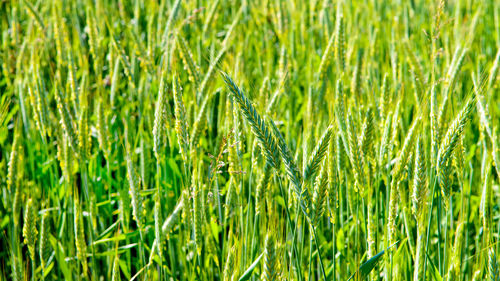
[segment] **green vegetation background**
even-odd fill
[[[500,250],[500,152],[499,148],[500,86],[497,76],[500,57],[500,1],[327,1],[266,0],[262,1],[14,0],[0,3],[0,280],[348,280],[500,280],[498,254]]]

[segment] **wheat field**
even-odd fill
[[[0,280],[296,280],[445,281],[500,280],[500,1],[444,0],[383,1],[337,0],[235,0],[0,0]]]

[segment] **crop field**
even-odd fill
[[[500,281],[500,23],[500,0],[413,1],[341,0],[0,0],[0,280],[205,280],[242,281],[248,280],[419,281]]]

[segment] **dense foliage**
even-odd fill
[[[0,231],[0,280],[349,280],[500,280],[500,145],[499,141],[500,113],[500,1],[392,1],[266,0],[260,1],[156,0],[14,0],[0,2]]]

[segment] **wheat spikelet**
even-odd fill
[[[236,191],[236,186],[235,180],[233,176],[230,176],[230,177],[226,194],[225,211],[224,216],[227,220],[228,219],[231,213],[232,206],[233,206],[237,199],[236,196],[237,196]]]
[[[268,281],[272,281],[277,280],[278,276],[277,269],[277,255],[276,253],[274,237],[270,234],[268,233],[266,237],[265,244],[264,261],[264,265],[262,277],[262,280]]]
[[[11,263],[12,269],[12,277],[14,281],[23,281],[24,279],[23,280],[22,262],[22,258],[16,255],[14,251],[12,251],[11,255],[12,259]]]
[[[392,182],[390,188],[390,197],[389,202],[388,219],[387,223],[388,231],[388,241],[390,245],[394,244],[396,241],[395,232],[396,234],[396,222],[395,222],[397,211],[398,194],[399,186],[399,181],[396,183]]]
[[[279,153],[284,164],[287,175],[293,184],[293,190],[299,201],[302,209],[306,217],[310,218],[311,197],[307,188],[308,187],[303,186],[302,176],[295,163],[291,155],[283,137],[272,120],[270,120],[270,124],[278,143]]]
[[[203,226],[203,220],[202,215],[203,213],[201,204],[201,195],[202,197],[201,189],[195,181],[193,188],[193,218],[194,234],[197,252],[199,257],[201,254],[203,243],[203,234],[202,230]]]
[[[168,45],[168,39],[170,38],[170,34],[172,31],[172,25],[175,24],[175,20],[181,7],[182,0],[176,0],[173,5],[168,18],[167,22],[166,22],[163,34],[161,44],[162,42],[162,46],[165,46],[165,49]]]
[[[317,73],[317,76],[319,80],[323,80],[326,72],[330,64],[331,58],[330,60],[332,49],[333,47],[334,49],[335,37],[335,32],[333,32],[330,37],[328,41],[327,45],[323,53]]]
[[[49,242],[50,225],[48,221],[48,213],[44,213],[42,216],[40,230],[40,236],[39,255],[42,269],[45,269],[46,266],[51,254],[51,250]]]
[[[337,79],[336,90],[336,98],[335,115],[337,122],[337,127],[339,130],[340,136],[342,139],[345,150],[348,156],[349,155],[350,155],[348,142],[347,137],[347,127],[345,117],[345,107],[343,89],[342,81],[339,79],[338,81]]]
[[[414,121],[408,132],[397,158],[397,161],[392,171],[393,179],[397,181],[401,178],[402,173],[408,162],[409,157],[413,148],[414,142],[415,141],[414,136],[417,133],[418,127],[417,127],[422,118],[418,117]]]
[[[401,99],[396,103],[396,108],[392,116],[391,130],[390,139],[388,146],[387,155],[387,159],[391,159],[394,151],[394,147],[396,146],[397,142],[397,136],[399,131],[398,129],[398,125],[400,121],[400,115],[399,117],[401,106]]]
[[[457,116],[453,122],[449,127],[441,143],[440,148],[438,152],[436,168],[438,174],[440,179],[440,184],[443,197],[448,198],[449,194],[449,185],[446,185],[444,179],[448,176],[446,172],[447,172],[446,166],[448,166],[451,154],[455,148],[466,124],[470,116],[475,105],[476,97],[471,97],[461,111]]]
[[[210,95],[205,95],[205,96],[200,107],[199,111],[193,124],[193,127],[191,131],[191,137],[189,142],[191,149],[195,148],[199,141],[199,138],[204,126],[206,122],[205,115],[207,111],[207,105],[213,94],[208,94]]]
[[[354,96],[358,96],[360,93],[361,83],[361,79],[363,64],[363,53],[364,53],[363,49],[359,49],[358,52],[356,60],[356,64],[354,70],[352,82],[351,87],[351,91]]]
[[[187,205],[185,197],[181,195],[174,209],[164,222],[161,228],[162,235],[168,235],[168,234],[171,230],[178,219],[180,214],[185,206]]]
[[[98,99],[97,112],[97,122],[96,126],[99,146],[100,148],[103,152],[105,158],[108,159],[110,151],[110,146],[109,142],[108,129],[106,119],[106,117],[104,113],[104,107],[105,107],[104,103],[103,98]]]
[[[295,163],[294,159],[293,159],[284,139],[279,130],[276,126],[272,120],[269,121],[273,133],[277,141],[278,145],[279,153],[284,164],[287,174],[294,186],[297,193],[300,194],[302,186],[302,176],[298,168]]]
[[[480,95],[477,95],[476,106],[480,121],[483,128],[481,128],[485,130],[493,145],[495,145],[495,137],[494,133],[491,128],[490,117],[488,110],[487,104],[484,100],[484,96]]]
[[[157,243],[158,248],[157,251],[160,258],[161,258],[162,253],[161,252],[161,246],[163,242],[162,227],[161,222],[162,218],[160,196],[159,190],[158,189],[154,196],[154,220],[155,240]]]
[[[178,141],[181,154],[183,159],[186,164],[187,162],[188,144],[189,138],[188,129],[188,125],[186,117],[186,112],[182,96],[182,90],[179,84],[177,77],[174,75],[173,81],[173,85],[174,107],[176,121],[175,124],[175,130],[177,134]]]
[[[439,144],[442,140],[443,135],[442,134],[443,132],[446,115],[447,110],[449,102],[448,97],[448,95],[444,95],[437,117],[437,121],[436,126],[437,126],[436,135],[436,143],[438,144],[438,148],[439,148]]]
[[[71,154],[67,136],[61,133],[57,141],[57,156],[62,171],[62,175],[67,184],[69,184],[71,179],[70,176],[71,176],[72,166],[71,167],[72,161]],[[69,193],[71,193],[72,189],[71,190],[70,188]]]
[[[487,106],[485,106],[484,96],[480,94],[477,94],[476,105],[477,111],[479,115],[480,122],[483,128],[486,132],[490,139],[492,146],[491,150],[492,150],[493,161],[497,175],[500,177],[500,151],[498,147],[498,141],[497,136],[491,127],[490,117]]]
[[[464,135],[460,136],[456,147],[453,153],[452,161],[453,165],[454,166],[458,177],[461,179],[463,178],[465,167],[465,161],[466,161],[465,157],[464,136],[462,136]]]
[[[423,277],[424,273],[425,245],[425,235],[426,231],[427,230],[423,229],[422,230],[417,232],[416,248],[415,259],[415,264],[413,274],[413,281],[418,281],[422,280],[422,275]]]
[[[53,8],[52,11],[52,18],[55,19],[53,25],[54,38],[55,42],[57,57],[57,61],[58,65],[62,63],[63,59],[62,52],[62,35],[63,31],[61,29],[63,28],[61,23],[62,17],[60,14],[60,7],[61,3],[59,2],[60,3],[55,3]]]
[[[455,231],[455,239],[453,248],[451,256],[450,264],[447,276],[447,280],[451,281],[452,280],[459,280],[461,272],[462,258],[462,249],[464,241],[463,242],[464,234],[464,222],[459,222]]]
[[[88,28],[87,32],[89,40],[90,53],[95,61],[98,61],[100,56],[99,55],[99,45],[98,32],[96,23],[97,21],[94,14],[92,12],[93,10],[88,6],[86,10],[86,21]],[[97,67],[98,63],[93,64]]]
[[[459,46],[458,45],[455,52],[451,63],[447,73],[446,80],[447,85],[445,86],[445,90],[444,92],[446,96],[450,95],[453,89],[454,85],[456,81],[457,75],[463,63],[464,58],[467,52],[467,49],[463,49]]]
[[[421,137],[419,137],[416,142],[415,155],[415,166],[413,183],[412,202],[413,204],[412,209],[413,213],[417,219],[418,227],[423,227],[424,222],[426,217],[427,205],[428,189],[426,183],[426,174],[425,157],[424,150],[422,144]]]
[[[78,146],[78,142],[77,135],[75,132],[75,128],[72,116],[70,112],[68,104],[61,91],[56,87],[55,93],[57,104],[58,109],[61,116],[61,124],[66,136],[69,140],[69,144],[76,153]]]
[[[12,204],[12,211],[14,223],[15,226],[18,227],[20,222],[20,217],[22,201],[22,190],[20,186],[19,181],[15,186],[14,196]],[[19,159],[21,163],[23,158],[21,154],[19,158]],[[19,177],[21,177],[21,173],[19,173]]]
[[[381,89],[380,99],[381,99],[379,103],[380,109],[380,117],[386,117],[389,104],[391,103],[391,99],[389,86],[388,81],[388,77],[387,73],[384,75],[382,84]]]
[[[346,163],[345,158],[346,154],[345,152],[345,148],[341,139],[340,134],[338,134],[336,138],[335,147],[336,145],[336,158],[335,156],[336,164],[335,162],[337,174],[338,172],[339,185],[344,182],[344,172],[343,168]]]
[[[91,143],[91,136],[89,131],[88,118],[88,107],[84,99],[81,103],[82,105],[80,114],[80,118],[78,124],[78,136],[79,152],[79,156],[87,160],[90,155]]]
[[[331,213],[330,214],[331,223],[336,224],[336,218],[335,211],[338,207],[339,195],[338,184],[339,186],[339,177],[336,164],[336,158],[338,151],[339,147],[335,148],[338,144],[338,135],[335,139],[330,141],[328,153],[327,157],[328,181],[328,195]]]
[[[210,64],[208,69],[201,83],[198,91],[200,96],[204,96],[205,98],[203,99],[206,99],[212,95],[205,95],[206,90],[209,82],[213,76],[215,70],[217,66],[222,59],[225,54],[227,49],[223,46],[223,47],[219,52],[215,58]]]
[[[364,194],[365,183],[366,185],[363,163],[361,158],[361,154],[360,149],[358,145],[358,139],[354,125],[354,124],[348,113],[347,122],[348,127],[347,129],[349,152],[350,150],[349,159],[352,167],[353,167],[356,185],[355,190],[356,192],[359,191]]]
[[[491,183],[489,179],[490,174],[487,171],[484,176],[484,180],[482,188],[481,199],[479,209],[479,216],[482,220],[482,222],[485,233],[487,233],[487,232],[489,228],[489,219],[491,215],[491,206],[492,190]]]
[[[193,206],[192,197],[191,198],[189,189],[185,189],[181,195],[183,199],[182,198],[183,203],[181,209],[182,207],[182,220],[184,224],[185,224],[187,229],[191,229],[192,217],[191,210]]]
[[[337,7],[336,17],[335,34],[336,35],[335,40],[335,52],[337,60],[338,65],[340,66],[340,70],[343,71],[345,70],[345,31],[344,20],[342,10],[342,6],[340,2]]]
[[[84,274],[86,274],[88,268],[87,259],[87,245],[85,239],[85,232],[83,222],[83,217],[81,207],[78,196],[75,196],[74,211],[74,215],[75,241],[77,252],[77,257],[80,261],[82,265]]]
[[[43,34],[45,31],[45,26],[42,19],[40,15],[36,10],[36,9],[31,2],[27,1],[23,1],[23,4],[26,6],[28,14],[32,17],[37,25],[41,30]]]
[[[495,136],[492,147],[493,161],[497,175],[498,178],[500,178],[500,148],[498,148],[497,143],[499,143],[498,138]]]
[[[166,98],[164,92],[164,75],[162,71],[160,81],[158,95],[155,111],[155,117],[154,121],[152,135],[153,133],[153,150],[158,161],[159,155],[161,143],[162,135],[164,131],[164,127],[166,124]]]
[[[367,164],[372,156],[372,149],[375,132],[373,116],[373,112],[371,108],[369,108],[366,113],[362,128],[361,134],[359,138],[358,144],[362,158],[363,163]]]
[[[38,109],[37,102],[41,101],[39,100],[37,96],[38,96],[33,89],[35,87],[30,84],[29,86],[28,84],[28,94],[31,106],[33,110],[33,114],[34,116],[35,122],[40,131],[42,136],[45,135],[45,128],[41,118],[42,118],[41,113]]]
[[[325,201],[327,200],[328,192],[328,174],[326,164],[324,160],[319,174],[319,175],[316,179],[314,186],[314,191],[313,195],[312,206],[313,212],[311,221],[313,225],[317,225],[317,224],[324,212],[325,208]]]
[[[422,95],[425,90],[425,86],[426,82],[424,79],[424,77],[421,65],[418,60],[418,59],[415,54],[411,48],[410,41],[406,40],[404,45],[407,55],[408,61],[409,63],[414,76],[415,86],[416,86],[417,102],[419,102]]]
[[[10,156],[8,163],[7,180],[7,190],[12,193],[17,188],[18,182],[18,172],[20,163],[19,158],[19,153],[21,148],[20,139],[21,135],[19,122],[15,129],[14,134]]]
[[[232,274],[235,268],[235,258],[236,250],[235,246],[232,246],[228,251],[226,262],[224,267],[223,276],[223,280],[226,281],[230,281],[231,279]]]
[[[202,33],[205,34],[207,33],[208,28],[213,22],[214,17],[216,16],[216,12],[220,2],[220,0],[215,0],[217,1],[213,1],[211,6],[209,10],[205,21],[204,24]]]
[[[487,89],[490,89],[494,87],[496,82],[499,68],[500,62],[500,49],[499,49],[496,54],[494,62],[490,70]]]
[[[488,251],[488,276],[490,281],[499,281],[500,279],[500,265],[497,260],[496,254],[493,245]]]
[[[260,215],[264,211],[265,203],[265,198],[267,189],[270,182],[271,174],[271,169],[269,165],[265,165],[264,170],[257,184],[255,195],[255,211],[256,215]]]
[[[267,102],[265,113],[266,115],[270,114],[272,109],[278,100],[278,98],[284,91],[287,82],[288,72],[288,67],[286,50],[284,45],[281,50],[278,72],[279,77],[279,81],[276,89],[273,94]],[[268,79],[266,85],[270,87]],[[267,87],[262,87],[263,92]],[[265,78],[269,79],[268,77]]]
[[[482,271],[480,270],[476,270],[473,275],[472,280],[473,281],[475,281],[484,280],[479,278],[482,278]]]
[[[140,185],[141,181],[138,178],[138,176],[135,170],[133,162],[131,158],[131,151],[130,145],[126,139],[126,157],[127,175],[129,183],[129,193],[131,200],[133,216],[134,219],[137,223],[138,228],[141,229],[143,220],[142,216],[143,212],[143,201],[142,197],[140,193]],[[126,131],[126,137],[128,134]]]
[[[276,142],[260,115],[256,112],[255,108],[238,87],[226,73],[220,72],[235,101],[239,104],[241,112],[250,125],[253,132],[261,145],[264,156],[270,165],[275,168],[279,168],[279,157]]]
[[[323,160],[327,153],[328,145],[334,128],[330,125],[325,131],[320,139],[317,144],[314,150],[311,154],[310,158],[304,170],[304,182],[314,178],[314,174],[315,175],[319,169],[320,164]]]
[[[384,158],[387,152],[387,150],[390,144],[391,123],[392,117],[392,113],[388,113],[388,114],[385,119],[385,122],[383,131],[380,142],[380,148],[378,158],[378,165],[381,167],[385,166],[384,165]]]
[[[25,212],[23,230],[24,243],[28,246],[29,254],[33,264],[35,261],[35,249],[37,237],[38,232],[36,228],[37,220],[37,211],[31,198],[29,198],[26,205]]]
[[[432,86],[430,94],[431,95],[430,100],[431,98],[430,104],[431,102],[430,109],[430,118],[431,140],[431,166],[434,167],[436,162],[437,153],[439,149],[439,135],[440,137],[439,128],[437,108],[437,96],[436,91],[434,86]]]
[[[70,99],[73,104],[75,108],[79,108],[78,89],[78,87],[76,75],[76,67],[74,61],[73,53],[70,47],[67,50],[67,60],[68,64],[67,66],[68,70],[67,83],[69,84],[70,92]]]
[[[229,174],[233,174],[238,173],[241,169],[237,153],[237,148],[238,142],[236,136],[239,134],[238,113],[235,106],[233,111],[230,105],[228,102],[227,112],[226,113],[228,118],[227,118],[229,125],[228,127],[233,129],[234,133],[229,136],[228,139],[227,151],[228,153],[228,170]],[[239,184],[239,181],[234,183]],[[233,180],[238,181],[236,178]],[[229,118],[233,116],[235,118]]]
[[[36,81],[37,81],[35,94],[36,96],[36,110],[38,111],[40,122],[40,129],[43,136],[47,135],[50,136],[52,135],[52,129],[50,125],[49,118],[49,110],[47,102],[48,99],[46,94],[46,90],[45,83],[42,77],[38,67],[35,67],[34,73]]]
[[[194,83],[196,88],[200,87],[199,86],[199,69],[195,62],[194,62],[191,50],[190,50],[188,45],[184,38],[181,36],[177,36],[178,48],[180,52],[179,53],[184,63],[185,67],[188,71],[189,75],[189,80]]]
[[[115,50],[118,52],[119,56],[118,55],[119,60],[123,65],[124,72],[126,77],[127,77],[129,86],[134,90],[136,89],[134,73],[132,70],[132,67],[126,54],[125,51],[118,40],[116,39],[114,34],[110,34],[110,37],[112,41]]]

